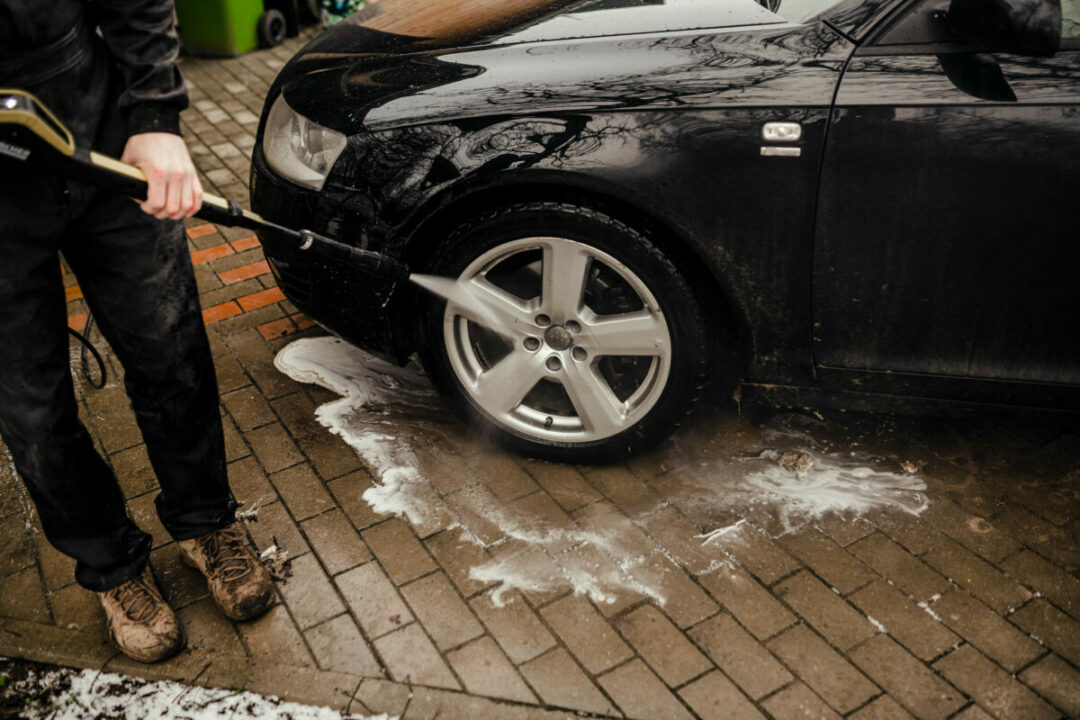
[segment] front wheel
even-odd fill
[[[705,381],[708,335],[696,296],[674,264],[645,236],[617,220],[591,209],[556,202],[514,205],[487,214],[458,228],[438,250],[427,272],[443,277],[429,281],[429,288],[447,300],[424,294],[421,316],[421,355],[427,372],[450,405],[463,416],[493,430],[499,440],[521,452],[552,461],[603,462],[624,457],[667,436],[687,413]]]

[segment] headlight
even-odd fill
[[[264,136],[264,153],[269,166],[280,175],[298,184],[320,191],[331,168],[346,145],[346,137],[342,134],[322,126],[295,112],[285,101],[283,95],[279,95],[268,116]]]

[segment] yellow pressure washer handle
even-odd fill
[[[82,180],[140,200],[147,195],[147,179],[145,173],[139,168],[102,154],[77,148],[72,134],[47,107],[26,90],[0,88],[0,159],[6,158],[37,168]],[[222,225],[247,228],[293,242],[298,249],[360,264],[370,271],[403,280],[409,277],[408,269],[402,262],[382,254],[358,248],[306,230],[295,230],[273,223],[227,199],[204,192],[202,207],[194,216]]]
[[[76,148],[73,135],[54,114],[31,93],[15,89],[0,89],[0,124],[23,126],[58,152],[67,157],[74,156]]]

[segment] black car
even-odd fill
[[[715,374],[719,350],[735,347],[742,359],[742,402],[887,410],[960,402],[1030,406],[1074,413],[1080,406],[1080,0],[1032,0],[382,0],[312,41],[283,69],[268,97],[253,158],[252,203],[265,217],[404,260],[432,293],[353,264],[265,239],[265,251],[283,291],[303,311],[351,343],[401,363],[415,351],[449,404],[523,452],[558,460],[605,460],[628,454],[669,434]]]

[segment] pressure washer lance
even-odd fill
[[[84,181],[141,200],[147,196],[147,179],[141,169],[96,152],[76,147],[73,135],[34,94],[18,89],[0,89],[0,159],[18,167],[41,170]],[[406,264],[382,254],[354,247],[307,230],[294,230],[271,222],[229,200],[208,193],[203,196],[202,207],[195,216],[216,224],[253,230],[293,243],[298,249],[341,260],[392,280],[409,280],[410,274]],[[99,354],[82,334],[71,331],[94,355],[102,372],[98,383],[90,381],[95,387],[104,386],[105,368]],[[89,372],[83,359],[84,371],[89,381]]]
[[[147,183],[145,174],[138,168],[99,153],[76,147],[71,132],[35,97],[26,91],[14,89],[0,89],[0,155],[22,163],[27,167],[39,168],[88,182],[140,200],[146,197]],[[293,230],[263,219],[260,215],[242,208],[236,203],[211,194],[204,194],[202,207],[195,216],[216,224],[253,230],[295,243],[297,248],[338,258],[361,266],[370,271],[395,280],[408,280],[409,271],[406,265],[382,254],[354,247],[307,230]]]

